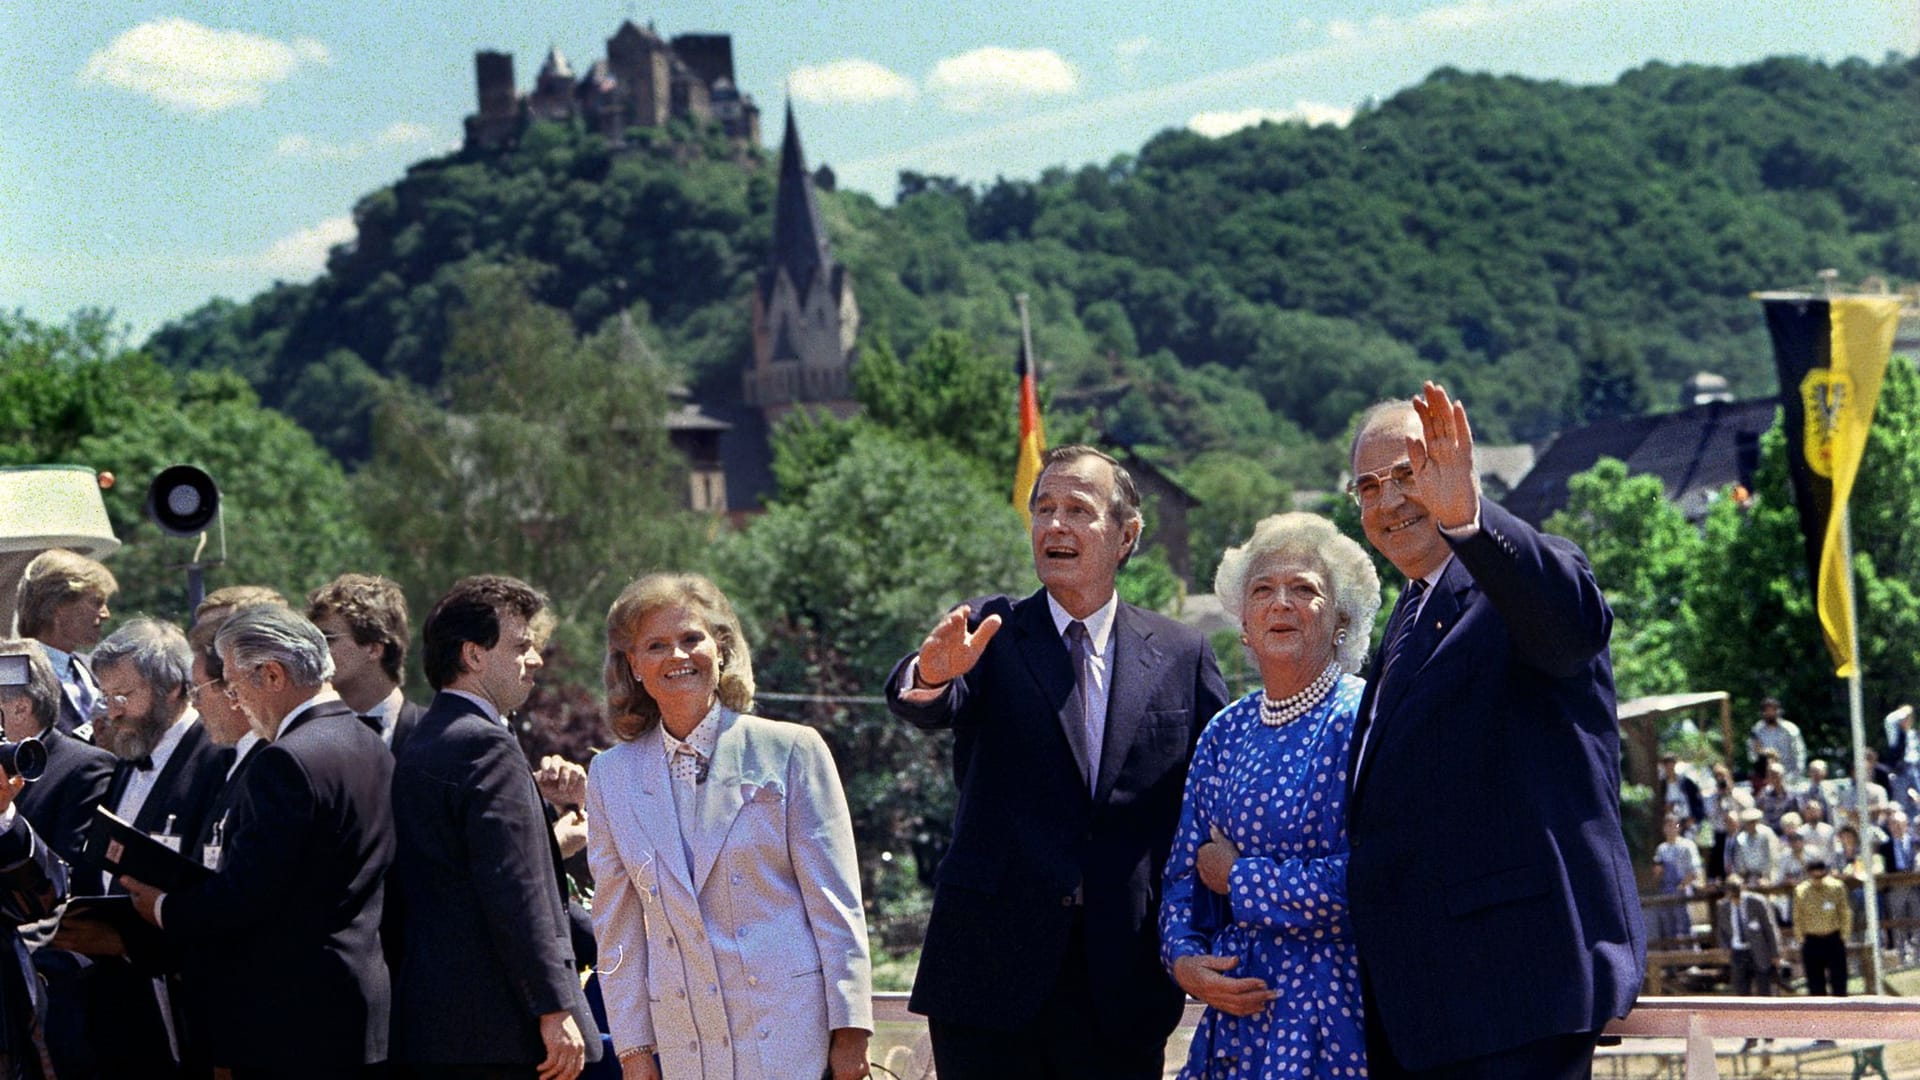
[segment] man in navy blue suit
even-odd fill
[[[1349,899],[1365,988],[1370,1076],[1457,1080],[1587,1080],[1595,1041],[1608,1020],[1631,1009],[1644,971],[1644,940],[1634,876],[1620,824],[1617,720],[1608,645],[1613,617],[1582,552],[1565,539],[1543,535],[1479,494],[1465,409],[1430,382],[1412,402],[1387,402],[1362,416],[1352,449],[1353,492],[1369,542],[1409,578],[1362,700],[1351,765]],[[1474,835],[1471,844],[1435,844],[1432,837]]]
[[[1184,996],[1159,964],[1157,925],[1161,874],[1171,846],[1190,755],[1202,727],[1225,702],[1225,688],[1205,636],[1165,617],[1118,600],[1114,581],[1139,539],[1142,523],[1138,490],[1121,464],[1089,446],[1049,450],[1033,492],[1031,538],[1040,591],[1021,599],[992,595],[950,611],[888,680],[887,698],[892,715],[922,728],[953,730],[953,770],[959,795],[951,846],[937,869],[933,907],[909,1008],[928,1016],[936,1068],[943,1080],[1160,1080],[1166,1039],[1179,1020]]]

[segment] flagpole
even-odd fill
[[[1840,550],[1847,610],[1847,629],[1851,670],[1847,680],[1854,765],[1855,814],[1863,879],[1862,885],[1868,964],[1863,976],[1869,994],[1884,994],[1877,891],[1867,787],[1872,779],[1867,769],[1860,653],[1851,539],[1849,507],[1843,503],[1839,508]]]

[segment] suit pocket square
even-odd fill
[[[785,798],[784,785],[777,779],[769,779],[762,782],[743,781],[740,786],[743,803],[779,803]]]

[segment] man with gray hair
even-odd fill
[[[341,1077],[366,1074],[386,1058],[391,993],[379,940],[385,876],[395,851],[390,796],[392,761],[382,742],[333,691],[330,682],[334,667],[324,635],[305,617],[287,608],[261,604],[235,613],[215,636],[227,692],[267,744],[247,769],[219,869],[210,880],[167,895],[141,882],[124,882],[139,912],[188,953],[204,957],[205,1000],[218,1002],[222,1015],[203,1026],[213,1034],[208,1059],[240,1076]]]
[[[0,681],[0,724],[8,741],[36,738],[46,750],[46,764],[41,776],[14,799],[12,803],[60,858],[72,866],[78,866],[96,807],[105,799],[117,761],[109,752],[60,732],[56,726],[64,691],[43,651],[24,639],[0,640],[0,666],[7,657],[19,657],[25,663],[24,682]]]
[[[212,742],[189,700],[193,693],[191,650],[183,633],[171,624],[141,616],[126,623],[99,644],[92,665],[103,692],[94,714],[94,742],[119,759],[104,805],[137,828],[180,850],[195,836],[225,773],[225,753]],[[106,891],[105,880],[86,891]]]
[[[25,569],[17,589],[16,606],[20,637],[35,639],[44,650],[62,687],[63,696],[56,725],[65,733],[81,732],[81,738],[101,692],[85,657],[80,651],[99,641],[104,624],[111,614],[108,604],[119,588],[113,575],[102,563],[63,549],[51,549],[34,558]]]
[[[144,616],[130,620],[100,642],[92,658],[102,695],[94,709],[95,742],[119,759],[103,805],[136,828],[183,852],[208,808],[224,771],[225,754],[209,740],[191,705],[191,656],[186,638],[176,626]],[[89,966],[62,973],[43,961],[52,1000],[47,1035],[62,1076],[174,1076],[184,1051],[174,980],[151,977],[118,958],[98,958]],[[75,874],[75,894],[112,892],[107,876],[91,868]]]

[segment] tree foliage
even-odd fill
[[[667,376],[632,325],[611,321],[598,333],[582,340],[565,313],[537,302],[527,267],[474,266],[463,276],[439,379],[432,393],[395,386],[379,409],[374,460],[354,478],[360,506],[419,611],[461,576],[482,571],[517,575],[549,593],[561,618],[558,643],[581,666],[565,675],[578,682],[595,683],[602,649],[600,616],[625,584],[646,571],[683,564],[705,525],[682,509],[687,464],[671,446],[664,426]]]
[[[64,326],[42,324],[17,313],[0,319],[0,465],[71,463],[114,474],[118,483],[104,494],[109,519],[123,546],[109,561],[123,589],[115,605],[122,613],[145,612],[177,621],[185,616],[185,579],[180,567],[194,556],[194,541],[165,536],[143,514],[146,485],[165,466],[185,462],[206,469],[221,487],[227,561],[207,571],[207,588],[239,583],[270,585],[295,598],[345,570],[379,570],[385,563],[358,516],[342,469],[299,427],[280,413],[262,408],[249,385],[228,372],[173,373],[124,344],[103,312],[82,312]],[[220,554],[216,542],[204,554],[208,560]]]
[[[1489,442],[1542,436],[1570,419],[1590,419],[1668,399],[1695,371],[1719,371],[1742,396],[1772,389],[1764,338],[1746,293],[1833,266],[1846,278],[1920,275],[1920,142],[1920,110],[1912,109],[1920,60],[1891,57],[1879,63],[1778,58],[1729,69],[1652,63],[1599,87],[1443,70],[1358,114],[1347,127],[1266,124],[1215,140],[1184,130],[1161,132],[1135,155],[976,186],[939,176],[904,174],[892,207],[850,190],[821,194],[822,215],[858,290],[868,341],[906,357],[944,330],[1010,357],[1017,334],[1012,294],[1029,293],[1043,378],[1063,409],[1098,412],[1104,430],[1169,453],[1176,470],[1201,453],[1282,454],[1276,472],[1291,483],[1328,484],[1339,466],[1327,449],[1357,407],[1437,375],[1476,406],[1476,427]],[[155,335],[151,348],[172,367],[231,367],[350,462],[365,458],[382,380],[435,386],[462,277],[473,263],[535,262],[535,298],[589,333],[639,300],[698,388],[731,393],[747,353],[745,306],[769,244],[773,170],[686,126],[648,133],[628,152],[568,125],[546,124],[509,153],[463,153],[423,162],[355,207],[358,234],[314,284],[279,286],[241,306],[219,300]]]

